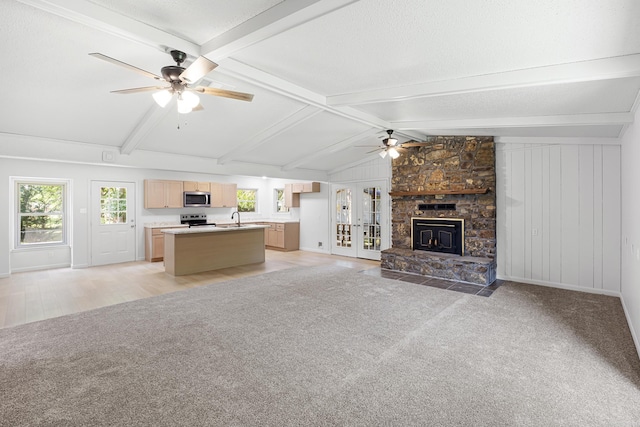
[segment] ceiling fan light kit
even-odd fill
[[[392,147],[388,149],[388,153],[391,158],[394,159],[398,158],[400,154],[394,147]]]
[[[252,102],[253,95],[245,93],[219,89],[207,88],[200,86],[191,89],[188,85],[199,80],[215,68],[217,64],[202,56],[199,57],[185,69],[181,65],[187,58],[186,53],[176,50],[171,50],[170,54],[177,65],[164,66],[161,70],[162,77],[115,59],[99,53],[90,53],[89,55],[123,67],[159,81],[165,81],[170,87],[154,86],[114,91],[111,92],[124,94],[153,91],[152,97],[159,106],[164,108],[171,100],[173,95],[177,95],[177,108],[179,113],[186,114],[192,111],[198,111],[203,109],[198,96],[194,92],[199,92],[209,95],[218,96]]]
[[[152,96],[158,105],[163,108],[167,105],[172,98],[172,94],[167,90],[162,90],[152,94]]]

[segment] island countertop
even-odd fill
[[[204,226],[188,228],[164,229],[160,231],[166,234],[193,234],[206,233],[229,232],[234,232],[246,230],[251,229],[264,229],[270,227],[265,225],[249,224],[244,224],[240,226],[228,224],[230,225],[226,225],[212,226]]]

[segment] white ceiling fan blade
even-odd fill
[[[164,80],[163,78],[145,70],[136,67],[118,60],[102,54],[100,53],[89,53],[89,55],[94,57],[131,70],[138,73],[151,78],[158,80]]]
[[[171,87],[150,86],[148,87],[143,87],[127,89],[111,91],[111,93],[124,94],[125,94],[154,91],[169,89]]]
[[[197,81],[203,77],[219,65],[202,56],[200,56],[187,68],[179,76],[180,80],[184,81],[188,83],[193,83]]]
[[[246,93],[238,92],[215,88],[198,86],[198,87],[191,89],[187,89],[194,91],[210,95],[225,97],[238,100],[246,101],[251,102],[254,96],[255,95]]]

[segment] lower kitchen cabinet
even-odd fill
[[[265,244],[268,249],[277,249],[287,251],[299,250],[299,223],[263,223],[269,226],[269,228],[265,229]]]
[[[150,262],[161,261],[164,259],[164,235],[161,230],[165,229],[176,228],[171,226],[165,227],[145,227],[145,260]]]

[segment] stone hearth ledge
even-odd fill
[[[496,263],[495,259],[481,257],[465,256],[399,248],[392,248],[381,251],[381,268],[390,270],[399,271],[437,278],[469,283],[482,286],[490,286],[496,279]]]

